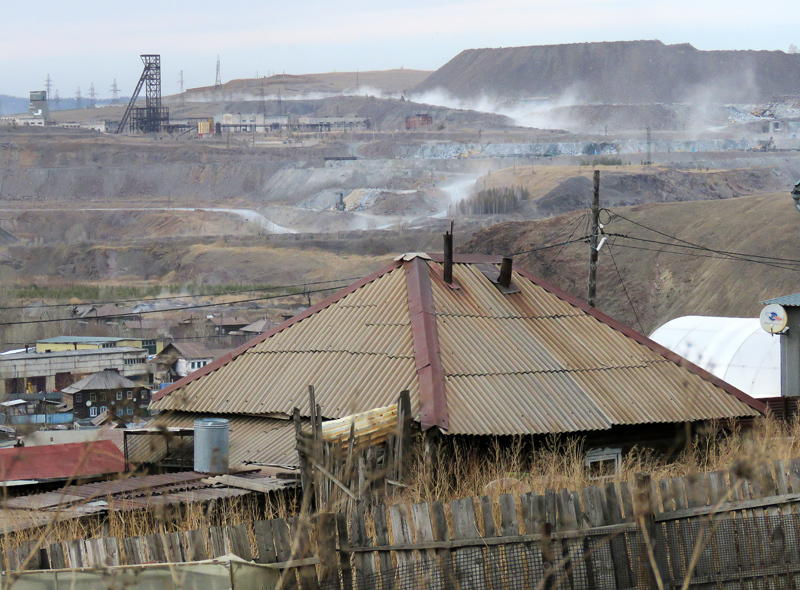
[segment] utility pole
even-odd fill
[[[180,106],[183,107],[185,103],[184,100],[184,83],[183,70],[181,70],[180,73],[179,83],[180,87]]]
[[[599,204],[599,194],[600,174],[599,170],[595,170],[593,180],[592,213],[592,229],[590,241],[590,247],[591,245],[588,285],[588,302],[591,307],[596,307],[596,287],[598,254],[598,240],[600,231],[599,222],[600,205]]]
[[[93,82],[90,84],[89,95],[89,107],[93,109],[96,105],[96,95],[94,87]]]

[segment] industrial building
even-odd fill
[[[60,336],[36,341],[36,352],[40,353],[68,351],[73,350],[94,350],[116,348],[139,348],[144,349],[151,355],[158,354],[164,347],[164,341],[160,339],[155,339],[128,337],[105,337],[83,336]]]
[[[35,393],[60,390],[78,381],[87,376],[105,369],[115,369],[123,376],[142,383],[149,382],[147,359],[148,355],[146,350],[140,348],[116,346],[91,350],[72,350],[44,353],[31,351],[0,355],[0,395],[27,393]]]

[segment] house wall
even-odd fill
[[[64,387],[67,381],[73,383],[90,374],[107,369],[115,369],[123,376],[137,380],[148,379],[147,354],[145,350],[133,348],[110,348],[112,349],[42,353],[23,353],[0,356],[0,395],[4,395],[13,391],[30,392],[32,386],[36,392],[57,390],[57,375],[60,388]]]
[[[134,388],[121,388],[109,390],[87,390],[73,394],[73,414],[75,419],[93,418],[107,410],[112,411],[115,415],[123,417],[144,416],[148,414],[147,409],[150,399],[150,393],[148,389],[141,387]]]

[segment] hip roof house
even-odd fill
[[[437,428],[446,433],[464,435],[540,435],[550,433],[614,432],[638,425],[645,434],[657,425],[759,416],[765,409],[763,404],[638,333],[530,273],[519,270],[511,272],[510,283],[500,279],[500,257],[455,255],[451,282],[446,282],[443,255],[407,254],[154,395],[151,409],[169,413],[168,424],[187,425],[198,416],[223,415],[231,420],[231,460],[262,450],[250,424],[255,416],[267,421],[261,429],[272,447],[285,455],[294,447],[294,430],[288,419],[296,406],[303,417],[310,415],[307,385],[314,385],[323,418],[334,419],[393,404],[401,390],[410,391],[412,412],[422,429]],[[246,423],[250,440],[237,440],[238,422]]]

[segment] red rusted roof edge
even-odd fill
[[[391,263],[355,282],[313,306],[283,322],[271,330],[259,335],[237,348],[200,369],[152,395],[152,400],[157,401],[196,380],[222,367],[251,348],[276,334],[337,302],[351,293],[391,271],[400,267],[403,261],[392,261]]]
[[[404,263],[405,268],[409,310],[419,387],[420,411],[420,421],[423,431],[435,426],[446,430],[450,429],[447,405],[444,372],[441,360],[433,294],[427,261],[422,258],[417,257]]]
[[[584,311],[595,318],[652,350],[667,359],[719,387],[742,402],[763,414],[767,411],[767,405],[750,396],[728,383],[640,333],[614,319],[593,307],[589,306],[587,302],[567,293],[543,279],[525,270],[514,268],[516,272],[530,280],[547,291]],[[499,257],[494,257],[498,263],[500,262]]]

